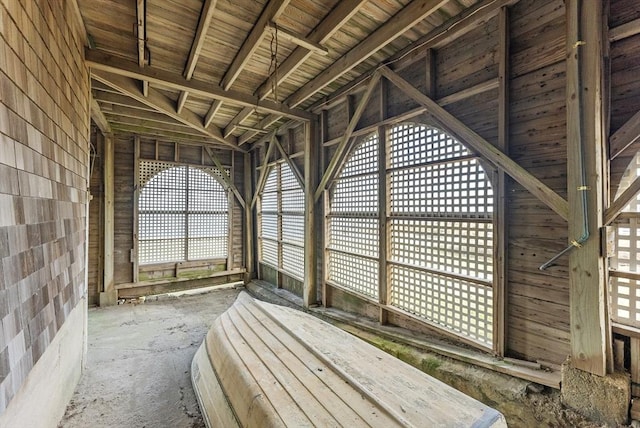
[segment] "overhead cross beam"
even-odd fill
[[[359,9],[366,0],[341,0],[307,37],[310,42],[321,44],[325,42],[347,22]],[[297,47],[278,68],[277,78],[273,73],[258,89],[255,94],[262,100],[267,97],[272,91],[274,86],[280,84],[304,62],[312,53],[310,50],[303,47]]]
[[[255,107],[260,110],[300,120],[314,120],[315,114],[299,109],[292,109],[282,103],[278,103],[267,100],[257,101],[253,96],[237,91],[227,91],[203,81],[199,81],[195,79],[187,80],[182,76],[169,72],[151,67],[139,68],[137,64],[127,60],[115,57],[109,54],[92,50],[85,50],[85,63],[95,71],[99,70],[123,76],[141,80],[146,79],[153,83],[173,89],[187,91],[206,98],[216,99],[226,103],[248,107]]]
[[[149,93],[148,97],[144,97],[138,89],[134,81],[126,77],[112,74],[94,69],[91,74],[93,78],[147,106],[195,129],[209,137],[215,142],[228,146],[235,150],[246,151],[239,148],[233,140],[225,139],[219,129],[211,126],[206,128],[202,126],[200,117],[188,109],[184,109],[179,115],[174,109],[172,100],[153,88],[149,88]]]
[[[288,105],[295,107],[299,105],[314,94],[346,73],[404,33],[416,24],[432,14],[449,1],[447,0],[414,0],[397,13],[360,43],[293,94],[287,100]]]
[[[290,0],[270,0],[266,6],[236,55],[233,61],[227,70],[221,82],[222,89],[229,90],[263,39],[266,27],[272,21],[276,21],[279,16],[283,13]]]
[[[609,139],[609,145],[610,159],[612,160],[624,152],[627,148],[640,139],[640,111],[639,111],[620,127]]]
[[[190,80],[193,76],[198,59],[206,38],[206,34],[213,16],[217,0],[205,0],[202,7],[196,32],[183,74],[186,80]],[[179,114],[183,108],[189,93],[188,91],[182,91],[179,97],[176,110]]]
[[[103,134],[108,134],[112,132],[108,121],[102,111],[96,99],[92,97],[91,100],[91,117]]]

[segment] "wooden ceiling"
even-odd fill
[[[86,59],[91,68],[93,97],[92,116],[99,127],[115,133],[138,134],[162,140],[208,142],[216,146],[243,150],[289,120],[301,121],[313,118],[311,110],[330,94],[352,83],[433,30],[447,25],[448,20],[463,13],[480,11],[487,0],[279,0],[77,0],[91,46],[86,50]]]

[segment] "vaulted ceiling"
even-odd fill
[[[100,127],[114,133],[137,134],[162,140],[206,142],[216,146],[244,150],[268,133],[289,121],[309,120],[328,95],[363,79],[380,64],[410,56],[412,42],[428,41],[429,34],[446,32],[456,21],[455,17],[480,13],[484,7],[501,1],[492,0],[124,0],[77,0],[88,37],[86,59],[91,68],[93,97],[92,116]]]

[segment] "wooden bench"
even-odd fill
[[[325,427],[348,426],[394,427],[399,426],[434,427],[507,427],[502,414],[365,342],[329,324],[303,312],[255,300],[246,293],[241,293],[233,306],[215,321],[193,359],[192,382],[208,427],[291,427],[314,426]]]

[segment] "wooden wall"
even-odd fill
[[[514,160],[566,199],[567,167],[565,88],[565,9],[563,0],[521,0],[508,9],[509,45],[508,87],[509,110],[508,151]],[[542,272],[538,268],[568,244],[568,223],[513,180],[508,179],[506,189],[508,253],[506,292],[505,355],[534,361],[541,360],[557,364],[563,362],[569,353],[569,303],[568,258],[561,258],[556,265]],[[500,57],[498,16],[476,26],[465,34],[444,44],[412,52],[415,62],[396,66],[396,72],[422,92],[428,93],[457,118],[492,144],[498,145],[498,78]],[[387,84],[386,103],[380,111],[382,89],[375,88],[354,133],[365,136],[367,128],[373,132],[381,117],[393,117],[416,111],[410,121],[434,124],[428,115],[419,112],[417,103],[391,84]],[[358,89],[322,107],[326,165],[335,151],[337,140],[344,132],[363,91]],[[334,290],[332,304],[345,309],[371,315],[377,312],[364,302],[357,303],[351,295]],[[393,314],[389,322],[408,325],[413,323]],[[487,87],[467,96],[469,89],[481,86]],[[295,146],[290,153],[301,155],[302,147]],[[261,149],[258,162],[263,154]]]
[[[83,61],[83,34],[77,26],[71,2],[45,0],[41,1],[6,1],[0,4],[0,329],[0,415],[23,385],[34,364],[41,358],[73,309],[78,305],[86,305],[86,206],[89,151],[89,75]]]
[[[135,180],[134,175],[134,146],[133,137],[123,136],[115,136],[114,141],[114,265],[114,284],[129,283],[133,281],[133,265],[131,261],[130,252],[133,247],[133,223],[134,189]]]
[[[104,198],[103,175],[103,147],[104,138],[98,129],[94,125],[91,135],[91,143],[94,148],[91,157],[91,173],[89,187],[91,198],[89,202],[88,271],[88,305],[98,305],[100,292],[103,290],[103,274],[104,266],[102,257],[104,248],[103,241],[104,221],[103,223]]]

